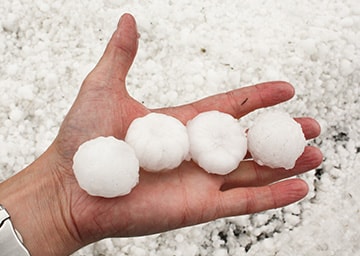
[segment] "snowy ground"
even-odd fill
[[[108,239],[80,250],[74,255],[202,255],[354,255],[360,252],[360,175],[360,120],[359,116],[360,58],[360,5],[357,0],[327,1],[296,0],[272,1],[251,0],[235,1],[146,1],[94,0],[88,1],[36,0],[1,0],[0,8],[0,180],[5,179],[31,162],[42,153],[53,139],[64,116],[73,101],[83,79],[99,58],[122,12],[130,12],[135,15],[141,35],[140,48],[127,83],[132,95],[150,107],[181,104],[215,93],[268,80],[287,80],[296,87],[296,97],[280,107],[295,116],[312,116],[319,120],[323,129],[322,136],[312,142],[320,147],[326,157],[321,167],[303,176],[311,188],[310,194],[301,202],[290,206],[253,215],[228,218],[197,226],[142,238]]]

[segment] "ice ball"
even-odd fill
[[[129,193],[138,182],[139,178],[139,162],[133,149],[128,144],[111,136],[109,137],[98,137],[81,144],[73,159],[73,168],[75,176],[81,188],[91,195],[109,198],[125,195]]]
[[[253,125],[249,128],[247,136],[248,138],[248,149],[254,160],[254,161],[260,165],[265,165],[274,168],[280,168],[291,169],[295,166],[295,162],[303,152],[306,145],[306,141],[301,126],[287,113],[279,111],[272,112],[267,112],[262,114],[255,120]]]
[[[186,128],[178,119],[164,114],[156,113],[151,113],[143,117],[137,118],[130,124],[126,136],[125,141],[134,148],[137,157],[138,157],[141,167],[148,171],[154,172],[177,168],[185,159],[189,153],[189,141]]]
[[[187,123],[187,127],[190,143],[190,155],[195,162],[207,172],[217,174],[224,175],[229,173],[238,167],[239,163],[244,159],[247,151],[247,142],[244,129],[241,127],[237,119],[233,118],[231,115],[217,111],[208,111],[198,115]]]

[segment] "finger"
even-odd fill
[[[238,168],[234,171],[227,175],[223,176],[223,184],[220,190],[227,190],[236,187],[244,187],[261,186],[269,184],[287,178],[297,175],[301,174],[307,171],[315,168],[321,164],[323,157],[321,152],[318,148],[309,146],[306,147],[304,152],[296,162],[296,164],[294,168],[290,170],[286,170],[282,168],[273,169],[265,166],[261,166],[257,164],[253,161],[245,161],[241,162]]]
[[[300,179],[294,179],[290,180],[287,180],[270,185],[261,187],[237,188],[222,192],[218,201],[218,217],[233,216],[254,213],[270,209],[282,207],[295,202],[305,197],[308,192],[308,187],[306,183]]]
[[[256,85],[245,87],[206,98],[193,103],[177,107],[161,109],[156,110],[157,112],[161,112],[175,117],[185,123],[186,121],[191,119],[198,114],[205,111],[216,110],[230,114],[237,118],[241,117],[256,109],[271,106],[286,101],[293,97],[294,93],[294,88],[288,83],[280,81],[275,82],[268,82]]]
[[[307,140],[312,139],[320,135],[321,129],[319,124],[315,119],[308,117],[303,117],[301,118],[295,118],[295,122],[296,121],[301,125],[304,135]]]
[[[120,19],[116,30],[113,34],[106,48],[104,53],[97,66],[95,70],[104,74],[114,80],[119,80],[124,82],[127,74],[132,64],[136,54],[138,47],[138,40],[139,36],[137,31],[136,22],[133,16],[129,14],[124,14]]]

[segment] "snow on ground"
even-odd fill
[[[42,153],[54,138],[61,121],[72,103],[82,81],[98,60],[122,13],[129,12],[135,15],[141,35],[140,48],[128,80],[128,86],[132,95],[150,107],[177,105],[212,94],[268,80],[287,80],[296,87],[296,98],[278,107],[296,116],[312,116],[319,120],[323,128],[323,134],[311,143],[319,146],[324,154],[324,163],[317,169],[302,176],[312,189],[306,199],[290,206],[253,215],[222,219],[198,226],[146,237],[121,239],[107,239],[80,250],[74,255],[216,255],[353,255],[360,252],[360,179],[358,174],[360,167],[360,120],[359,116],[360,50],[360,5],[357,0],[303,1],[248,0],[238,1],[146,1],[94,0],[88,1],[2,0],[0,6],[0,180],[5,179],[29,164]],[[244,120],[250,122],[254,114]]]

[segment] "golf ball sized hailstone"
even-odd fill
[[[139,180],[139,162],[133,149],[128,144],[123,141],[110,136],[111,137],[100,137],[84,142],[86,143],[81,144],[73,159],[73,168],[75,176],[81,188],[91,195],[109,198],[126,195],[135,187]]]
[[[247,136],[248,138],[248,149],[254,160],[254,161],[260,165],[265,165],[274,168],[279,168],[292,169],[295,165],[296,161],[304,151],[306,145],[306,141],[301,126],[287,113],[279,111],[272,112],[267,112],[260,115],[255,121],[253,125],[249,128]]]
[[[189,141],[186,128],[178,119],[164,114],[156,113],[150,113],[143,117],[137,118],[131,123],[126,134],[125,141],[134,148],[136,156],[139,160],[141,167],[148,171],[155,172],[177,168],[188,156],[189,152]]]
[[[207,172],[222,175],[227,174],[236,169],[245,156],[247,151],[247,142],[244,129],[241,127],[237,119],[233,118],[231,115],[217,111],[208,111],[198,115],[187,123],[187,127],[190,143],[190,154],[192,159]]]

